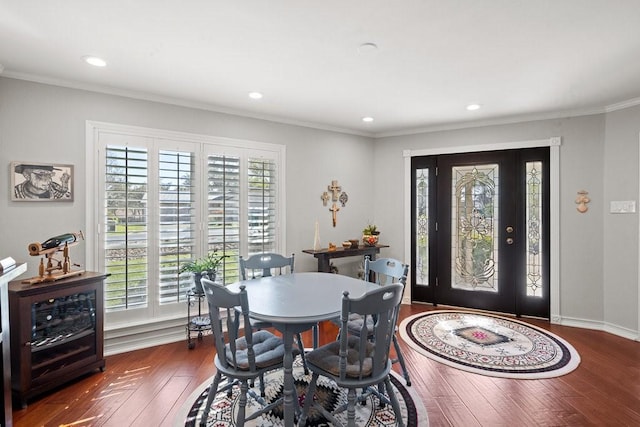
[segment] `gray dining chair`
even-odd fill
[[[240,272],[242,280],[253,279],[257,277],[268,277],[274,275],[286,274],[294,272],[294,267],[295,253],[288,257],[275,253],[259,253],[246,258],[242,256],[239,257]]]
[[[396,259],[390,258],[380,258],[373,261],[367,255],[364,262],[364,277],[368,280],[376,283],[381,286],[391,283],[401,283],[405,288],[406,284],[409,266]],[[397,327],[396,325],[393,336],[393,343],[397,358],[392,361],[395,363],[399,361],[407,386],[411,385],[410,378],[398,340],[397,335]],[[360,321],[356,319],[355,321],[349,323],[349,327],[359,328]]]
[[[294,273],[294,269],[295,253],[288,257],[275,253],[260,253],[251,256],[245,259],[242,255],[239,259],[240,273],[242,280],[253,279],[261,277],[268,277],[276,275],[289,274]],[[297,345],[299,347],[305,375],[309,373],[305,356],[304,345],[300,332],[296,336]],[[273,327],[272,323],[252,319],[251,324],[254,329],[259,330]]]
[[[216,350],[214,360],[216,371],[208,396],[200,424],[205,427],[212,403],[217,393],[229,390],[239,384],[240,394],[237,416],[235,421],[238,426],[243,426],[245,422],[256,418],[282,403],[281,399],[270,403],[248,388],[249,382],[269,371],[283,368],[284,343],[281,338],[266,330],[255,331],[251,328],[240,328],[240,318],[245,325],[249,324],[249,306],[247,292],[244,286],[240,286],[240,293],[231,292],[227,287],[202,278],[202,284],[209,308],[209,313]],[[246,406],[249,395],[261,405],[260,409],[246,418]],[[226,384],[221,387],[222,377],[226,378]]]
[[[381,286],[387,285],[391,283],[399,283],[406,287],[407,276],[409,267],[410,266],[392,258],[383,258],[373,261],[370,260],[369,256],[366,256],[364,262],[364,278]],[[410,376],[397,338],[397,325],[392,336],[396,357],[392,363],[400,363],[403,375],[407,386],[411,386]],[[354,313],[349,320],[347,325],[352,334],[358,334],[362,327],[363,318]],[[372,338],[373,322],[370,317],[367,327],[369,338]],[[339,319],[334,319],[331,321],[340,327]]]
[[[355,427],[355,406],[357,402],[364,403],[370,394],[375,394],[382,404],[391,404],[397,423],[400,427],[404,425],[399,404],[391,386],[390,377],[392,363],[389,354],[403,292],[403,284],[395,283],[368,291],[362,297],[350,298],[348,291],[343,293],[340,320],[343,332],[339,340],[324,345],[307,353],[307,359],[312,376],[305,398],[299,425],[305,425],[309,412],[313,409],[318,411],[333,425],[344,425],[336,418],[337,414],[347,411],[347,427]],[[322,404],[323,399],[313,398],[317,388],[317,381],[321,375],[335,382],[339,388],[347,388],[347,402],[334,409],[327,409]],[[362,326],[358,334],[353,334],[348,326],[349,318],[355,313],[363,319]],[[368,331],[369,318],[373,329]],[[355,389],[363,389],[363,393],[358,394]]]

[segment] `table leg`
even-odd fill
[[[318,268],[318,272],[330,272],[330,261],[328,257],[326,256],[318,256],[317,260]]]
[[[294,332],[288,328],[284,328],[283,334],[284,348],[283,366],[284,374],[284,381],[283,394],[284,400],[283,405],[284,411],[284,423],[285,427],[294,427],[294,421],[295,410],[294,401],[294,389],[295,385],[293,375],[293,360],[292,349]]]
[[[316,349],[318,348],[319,344],[319,327],[320,327],[319,323],[315,325],[314,325],[312,329],[313,341],[313,348]]]

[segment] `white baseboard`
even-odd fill
[[[554,319],[554,323],[559,324],[564,326],[577,327],[585,329],[597,330],[602,331],[631,340],[640,341],[640,331],[630,329],[606,322],[567,317],[561,317],[558,319]]]
[[[187,346],[186,324],[186,319],[171,319],[160,322],[121,328],[105,331],[104,350],[105,356],[117,354],[150,347],[176,342],[181,340],[185,340],[185,346]]]
[[[104,352],[105,356],[113,355],[151,347],[177,342],[183,340],[185,341],[185,346],[187,346],[185,328],[184,326],[178,329],[180,330],[159,332],[154,336],[147,336],[143,337],[135,336],[123,337],[108,339],[105,338],[105,345]]]

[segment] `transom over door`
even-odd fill
[[[549,148],[529,149],[421,157],[412,158],[412,300],[417,301],[549,318]]]

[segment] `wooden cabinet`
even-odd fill
[[[81,275],[59,281],[40,284],[26,284],[16,281],[9,283],[9,302],[10,306],[12,389],[15,400],[24,408],[31,398],[89,372],[99,369],[104,370],[105,362],[103,356],[103,326],[104,318],[103,285],[106,275],[94,272],[86,272]]]
[[[9,307],[8,290],[9,282],[15,279],[27,270],[27,264],[20,264],[11,269],[0,274],[0,375],[2,375],[2,403],[0,403],[0,426],[9,427],[13,425],[12,418],[11,377],[10,329],[9,325]]]

